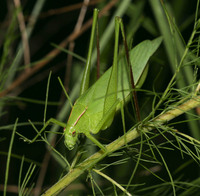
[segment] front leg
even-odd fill
[[[40,131],[38,131],[34,124],[29,120],[30,123],[33,128],[37,133],[37,135],[31,140],[18,133],[22,138],[25,142],[31,143],[35,142],[38,137],[42,135],[40,134],[45,130],[48,125],[52,123],[52,124],[56,124],[62,127],[65,127],[66,125],[66,124],[59,121],[53,118],[50,118],[44,125]]]
[[[99,142],[96,138],[89,133],[87,133],[85,134],[87,138],[88,138],[95,144],[104,152],[108,151],[107,150],[106,147]]]

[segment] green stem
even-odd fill
[[[9,169],[10,163],[11,153],[12,149],[15,136],[17,125],[18,121],[18,117],[15,122],[14,129],[13,127],[13,132],[11,138],[9,148],[7,157],[7,161],[5,175],[4,190],[4,194],[2,195],[6,196],[7,190],[7,185],[9,173]]]
[[[106,146],[106,151],[104,152],[101,150],[97,152],[81,163],[75,168],[69,171],[70,172],[66,175],[50,188],[42,195],[44,196],[56,195],[59,193],[71,183],[87,170],[92,168],[97,163],[109,154],[117,150],[118,150],[127,143],[130,142],[140,136],[140,133],[136,127],[128,132],[124,135],[114,141]],[[164,123],[169,121],[182,114],[200,105],[200,96],[195,96],[190,99],[182,104],[173,109],[169,110],[166,112],[162,114],[157,116],[154,120],[150,121],[150,126],[146,127],[145,126],[141,127],[140,126],[140,130],[145,132],[153,130],[155,126],[164,124]]]

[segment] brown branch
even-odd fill
[[[74,5],[66,6],[61,8],[48,10],[48,11],[41,14],[40,17],[42,18],[49,17],[49,16],[61,14],[69,12],[80,9],[84,4],[84,2],[82,3],[83,2],[75,4]],[[94,1],[89,2],[89,6],[98,4],[99,3],[105,0],[92,0]]]

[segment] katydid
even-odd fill
[[[118,64],[118,47],[119,31],[122,24],[122,20],[116,16],[115,23],[115,37],[114,54],[113,63],[112,67],[105,72],[95,84],[94,84],[79,97],[75,103],[73,107],[65,129],[64,130],[65,144],[68,149],[72,150],[77,142],[78,136],[81,133],[83,133],[99,147],[105,151],[105,147],[90,134],[95,134],[101,130],[105,129],[110,126],[113,120],[116,110],[119,109],[120,103],[125,100],[127,101],[130,96],[130,92],[129,77],[127,74],[126,67],[121,59]],[[141,76],[144,71],[148,61],[150,57],[157,49],[161,42],[161,38],[158,38],[153,41],[145,41],[140,44],[130,51],[130,57],[134,78],[134,82],[137,86],[139,80]],[[124,32],[122,32],[122,36],[124,36]],[[88,70],[90,69],[86,68]]]
[[[111,124],[113,120],[115,113],[120,107],[121,102],[125,101],[126,103],[130,98],[131,91],[129,76],[127,72],[127,67],[125,62],[123,58],[118,61],[118,48],[119,32],[121,27],[122,32],[123,30],[122,18],[116,17],[115,22],[115,39],[113,63],[112,67],[107,70],[89,89],[89,81],[91,56],[93,45],[94,34],[96,26],[98,12],[95,8],[94,14],[92,30],[87,61],[85,71],[83,76],[80,97],[76,101],[72,108],[71,113],[66,125],[63,123],[59,122],[55,119],[51,119],[46,122],[44,126],[39,132],[37,136],[32,140],[25,139],[26,141],[33,142],[50,123],[55,123],[60,125],[64,127],[64,142],[66,146],[69,150],[73,149],[78,139],[79,134],[83,134],[96,144],[98,147],[104,151],[107,149],[91,134],[95,134],[102,130],[108,128]],[[163,38],[158,38],[152,41],[147,40],[142,42],[132,49],[129,53],[130,59],[130,63],[133,71],[134,81],[136,88],[140,87],[144,81],[142,75],[146,75],[147,71],[147,63],[150,57],[152,56],[159,46]],[[122,36],[125,36],[123,31]]]

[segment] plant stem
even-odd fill
[[[117,150],[118,150],[127,143],[130,142],[140,136],[140,132],[136,127],[128,132],[124,135],[114,141],[106,146],[107,151],[105,152],[101,150],[97,152],[85,160],[81,163],[75,168],[69,171],[70,172],[66,175],[50,188],[42,195],[44,196],[56,195],[59,193],[65,188],[72,182],[87,170],[90,169],[97,163],[109,154]],[[156,125],[161,125],[188,111],[200,105],[200,96],[194,96],[187,101],[173,109],[171,109],[159,115],[151,121],[149,125],[147,126],[149,127],[145,126],[140,127],[140,130],[145,132],[150,131],[154,129]]]

